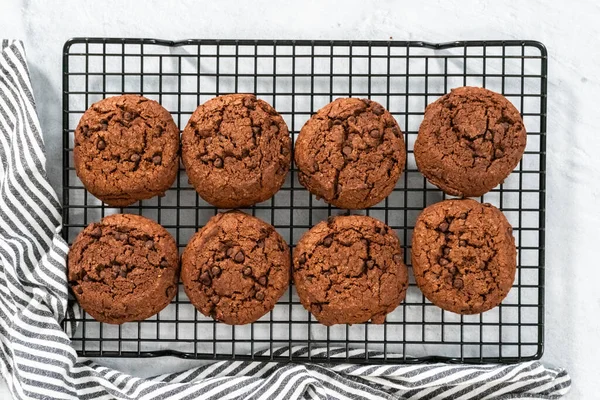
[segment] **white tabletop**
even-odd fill
[[[323,39],[422,40],[436,42],[467,39],[532,39],[542,41],[549,50],[546,255],[546,346],[543,361],[546,365],[566,367],[573,379],[573,388],[568,398],[577,399],[597,395],[597,363],[600,353],[597,341],[600,336],[600,291],[597,287],[600,274],[597,249],[600,220],[597,204],[600,199],[600,158],[595,152],[600,150],[600,137],[597,126],[600,58],[600,4],[595,1],[510,1],[498,2],[476,1],[417,1],[411,2],[349,0],[343,1],[256,1],[246,2],[224,1],[130,1],[83,2],[76,0],[55,2],[3,0],[0,13],[0,38],[16,38],[24,40],[47,150],[49,178],[58,191],[61,178],[61,52],[64,41],[73,36],[150,37],[169,39],[205,38],[296,39]],[[200,362],[166,358],[153,363],[128,359],[100,359],[103,364],[142,376],[184,369]],[[0,398],[9,398],[6,383],[0,382]]]

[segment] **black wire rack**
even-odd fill
[[[372,363],[408,363],[428,361],[472,362],[514,362],[541,358],[544,340],[544,253],[547,54],[543,44],[533,41],[468,41],[439,44],[397,41],[185,40],[180,42],[145,39],[76,38],[65,43],[63,63],[63,165],[63,236],[69,243],[88,224],[115,212],[139,213],[159,222],[172,233],[182,251],[191,236],[218,210],[203,201],[189,184],[182,167],[175,184],[162,198],[154,198],[126,208],[110,208],[88,194],[74,172],[72,152],[74,130],[83,112],[93,103],[105,97],[133,92],[156,100],[170,111],[181,130],[197,106],[218,94],[251,92],[273,105],[285,119],[294,138],[311,114],[337,97],[367,97],[382,103],[395,117],[404,132],[408,151],[407,167],[393,193],[383,202],[361,213],[381,219],[395,230],[402,241],[411,279],[406,299],[381,325],[365,324],[324,327],[302,307],[292,285],[273,311],[251,325],[231,326],[213,321],[197,312],[181,289],[168,308],[149,320],[117,326],[99,323],[84,313],[67,316],[64,327],[77,325],[72,343],[81,356],[124,357],[145,357],[172,355],[184,358]],[[455,87],[468,85],[482,86],[504,94],[522,113],[528,134],[527,148],[520,164],[504,183],[479,199],[499,206],[513,226],[518,250],[518,270],[514,286],[501,306],[480,315],[462,316],[441,310],[425,299],[414,283],[410,269],[411,239],[415,219],[423,208],[445,198],[444,194],[425,180],[416,167],[412,151],[425,106]],[[299,184],[293,167],[283,187],[272,199],[245,210],[275,226],[292,247],[310,227],[329,216],[344,212],[315,199]],[[316,348],[379,351],[378,359],[366,355],[349,359],[353,352],[341,351],[338,356],[312,350]],[[308,347],[308,353],[276,352],[282,346]]]

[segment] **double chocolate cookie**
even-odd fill
[[[412,245],[412,264],[417,284],[425,296],[433,303],[446,310],[461,314],[474,314],[486,311],[500,304],[511,288],[515,277],[516,265],[516,250],[512,228],[500,210],[488,204],[482,204],[470,199],[463,200],[446,200],[427,207],[419,216],[414,229]]]
[[[74,162],[76,173],[88,191],[110,206],[123,207],[144,199],[163,194],[174,182],[179,166],[179,131],[168,111],[155,101],[136,95],[123,95],[105,99],[93,104],[83,115],[75,131],[74,146]]]
[[[178,287],[179,265],[178,249],[174,239],[164,228],[155,222],[142,216],[126,214],[118,214],[105,217],[100,222],[88,225],[77,237],[71,247],[68,258],[68,280],[79,303],[85,311],[98,321],[114,324],[147,319],[167,306],[175,295]]]
[[[527,136],[521,116],[516,108],[502,95],[483,88],[473,87],[462,87],[453,90],[427,107],[414,147],[414,154],[418,168],[430,182],[450,195],[466,197],[478,197],[491,190],[506,179],[519,162],[525,150]]]
[[[324,325],[363,323],[370,320],[375,324],[383,323],[387,314],[394,310],[404,298],[408,285],[408,277],[407,268],[404,264],[401,245],[393,230],[379,220],[366,216],[337,216],[321,222],[308,231],[301,239],[294,251],[294,263],[293,278],[301,303]]]
[[[190,182],[202,198],[218,208],[233,208],[246,207],[270,199],[283,185],[291,163],[291,141],[288,129],[283,119],[272,106],[250,94],[233,94],[214,98],[201,105],[195,110],[182,134],[182,157]]]
[[[299,170],[298,176],[300,183],[316,196],[339,208],[358,209],[370,207],[385,199],[392,191],[404,168],[406,153],[402,132],[392,115],[381,105],[369,99],[339,98],[316,112],[302,128],[295,146],[295,160]]]
[[[289,286],[290,266],[290,254],[288,245],[272,226],[256,218],[241,212],[234,211],[216,215],[200,230],[191,239],[182,256],[182,279],[185,290],[191,302],[202,314],[231,325],[240,325],[250,323],[255,321],[273,309],[277,301],[284,293]]]

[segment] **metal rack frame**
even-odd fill
[[[405,249],[405,260],[410,269],[410,241],[415,219],[422,208],[445,198],[444,194],[425,180],[415,167],[412,149],[425,106],[454,87],[468,85],[487,87],[504,94],[522,113],[529,136],[524,159],[504,183],[479,199],[498,206],[513,225],[518,251],[518,271],[514,286],[506,300],[497,308],[477,316],[461,316],[441,310],[425,299],[411,279],[407,298],[381,325],[367,324],[323,327],[301,306],[292,285],[271,313],[251,325],[231,327],[200,315],[189,302],[182,289],[167,309],[145,321],[116,326],[99,323],[84,313],[69,315],[63,323],[66,328],[74,323],[79,324],[72,341],[80,356],[147,357],[167,355],[203,359],[269,360],[291,362],[411,363],[429,361],[471,362],[515,362],[540,358],[544,348],[544,254],[547,49],[536,41],[466,41],[437,44],[424,42],[382,41],[206,40],[165,41],[153,39],[77,38],[65,42],[63,57],[63,236],[70,243],[85,225],[113,212],[141,213],[158,221],[172,233],[182,251],[191,235],[218,211],[198,197],[181,168],[175,185],[161,198],[150,199],[123,209],[108,207],[89,194],[75,175],[72,158],[73,132],[81,115],[95,100],[124,93],[138,93],[158,101],[170,111],[181,130],[197,105],[216,95],[234,92],[253,92],[274,106],[284,117],[294,138],[311,114],[336,97],[370,97],[385,106],[400,123],[407,146],[407,167],[393,193],[382,203],[360,212],[383,220],[397,232]],[[298,183],[294,165],[282,189],[271,200],[244,210],[273,224],[292,247],[307,229],[330,215],[344,212],[315,199]],[[309,347],[306,355],[275,351],[280,346]],[[352,348],[374,351],[377,356],[351,357]],[[340,356],[309,351],[318,348],[342,348]]]

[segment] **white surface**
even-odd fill
[[[600,136],[597,131],[600,52],[600,5],[594,1],[495,1],[417,1],[411,2],[354,0],[341,2],[256,1],[239,3],[223,1],[130,1],[84,2],[78,1],[48,2],[32,0],[2,0],[0,7],[0,38],[19,38],[25,41],[35,93],[47,148],[50,180],[59,189],[61,165],[61,52],[64,41],[73,36],[151,37],[169,39],[202,38],[327,39],[422,40],[437,42],[465,39],[534,39],[544,42],[550,54],[549,73],[547,180],[547,201],[546,348],[543,360],[548,365],[566,367],[574,380],[569,399],[597,397],[597,375],[600,352],[597,341],[600,336],[600,292],[597,288],[600,277],[597,252],[600,217],[597,206],[600,195]],[[164,358],[159,360],[101,360],[105,364],[142,377],[197,365],[197,362]],[[0,385],[0,398],[10,398],[3,381]]]

